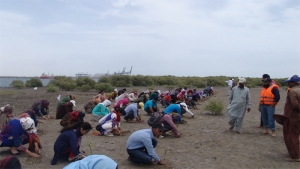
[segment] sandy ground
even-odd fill
[[[174,168],[178,169],[187,168],[283,168],[299,168],[300,163],[291,163],[284,160],[288,155],[282,136],[282,127],[276,123],[277,137],[273,138],[269,135],[262,134],[262,129],[257,127],[259,123],[260,115],[257,110],[260,88],[251,88],[252,106],[252,111],[246,114],[242,129],[244,134],[240,135],[235,132],[228,131],[227,116],[216,116],[204,111],[204,107],[211,99],[218,99],[223,101],[226,108],[228,100],[227,88],[215,88],[215,95],[198,105],[199,110],[191,110],[195,113],[195,118],[191,119],[187,113],[184,118],[188,122],[179,125],[179,130],[182,135],[179,139],[171,135],[158,140],[158,145],[155,149],[160,158],[166,159],[168,164],[164,166],[159,165],[149,166],[133,166],[127,161],[126,142],[130,134],[135,131],[141,129],[148,128],[147,123],[127,123],[123,121],[121,126],[123,131],[126,131],[124,136],[107,137],[93,136],[91,132],[84,136],[82,141],[81,148],[87,154],[103,154],[108,156],[115,160],[118,164],[120,169],[143,168]],[[25,110],[29,109],[34,102],[39,99],[46,99],[50,101],[50,114],[55,117],[55,110],[58,94],[65,95],[74,93],[77,97],[77,103],[76,110],[84,110],[83,106],[93,96],[98,92],[94,91],[86,92],[71,91],[73,92],[61,91],[54,93],[44,93],[45,88],[40,88],[35,91],[32,89],[25,89],[17,90],[9,88],[1,88],[0,105],[2,106],[8,103],[15,106],[14,114],[18,115]],[[43,146],[42,155],[38,158],[29,157],[24,153],[17,155],[21,162],[24,169],[45,168],[62,168],[69,163],[66,161],[59,161],[57,165],[53,166],[50,165],[53,155],[53,145],[59,134],[61,127],[59,124],[60,120],[50,119],[39,126],[38,134]],[[276,114],[282,114],[286,95],[286,90],[281,90],[281,100],[276,109]],[[0,156],[2,158],[11,155],[9,149],[0,147]],[[91,123],[94,128],[98,123],[93,121],[91,115],[87,114],[84,120]],[[149,116],[145,116],[145,112],[141,111],[143,119],[146,121]],[[92,143],[92,153],[88,146],[89,141]],[[146,88],[139,88],[141,91]],[[163,91],[163,88],[157,88]]]

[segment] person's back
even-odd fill
[[[180,113],[180,106],[177,104],[170,104],[164,111],[164,113],[169,114],[175,112],[176,113]]]

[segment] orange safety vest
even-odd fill
[[[265,88],[263,87],[260,94],[260,104],[265,105],[272,105],[275,101],[275,97],[272,92],[273,87],[279,88],[278,87],[278,86],[274,84],[273,85],[267,88]]]

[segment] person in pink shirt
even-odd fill
[[[171,130],[172,130],[175,135],[176,138],[179,138],[180,136],[180,134],[176,126],[173,121],[174,120],[180,121],[179,120],[179,116],[178,116],[171,114],[164,114],[159,121],[163,124],[164,128],[163,134],[168,131]],[[162,138],[161,136],[160,138]]]
[[[115,109],[118,108],[123,108],[123,109],[127,106],[129,102],[128,98],[123,98],[123,99],[117,102],[113,108]]]

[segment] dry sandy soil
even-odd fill
[[[84,136],[81,145],[81,149],[85,151],[87,155],[91,153],[87,143],[92,142],[92,154],[103,154],[108,156],[115,160],[118,164],[120,169],[143,168],[174,168],[178,169],[187,168],[278,168],[285,168],[290,169],[295,168],[299,168],[300,163],[291,163],[284,160],[288,155],[282,136],[282,127],[276,123],[277,137],[273,138],[269,135],[262,134],[262,129],[257,127],[260,120],[260,115],[257,110],[260,88],[251,88],[252,108],[251,112],[246,114],[242,129],[244,133],[243,135],[228,131],[227,116],[216,116],[204,111],[204,107],[211,99],[220,99],[227,107],[227,88],[221,87],[215,87],[215,95],[198,105],[199,110],[191,110],[195,113],[195,118],[191,119],[187,113],[185,116],[186,124],[179,124],[179,130],[182,135],[179,139],[171,135],[158,140],[158,145],[155,150],[160,157],[167,160],[168,164],[164,166],[159,165],[149,166],[133,166],[127,161],[126,142],[130,134],[135,131],[140,129],[149,128],[148,123],[127,123],[123,121],[121,126],[123,131],[127,131],[124,136],[107,137],[93,136],[91,132]],[[50,114],[54,117],[58,94],[64,95],[73,94],[77,95],[77,103],[76,110],[84,110],[83,106],[92,96],[96,95],[97,91],[83,92],[74,91],[70,92],[64,91],[59,91],[55,93],[44,93],[45,88],[40,88],[35,91],[32,89],[23,89],[19,90],[8,88],[0,88],[0,105],[2,106],[8,103],[15,106],[14,113],[17,115],[25,110],[29,109],[34,102],[39,99],[46,99],[50,101]],[[59,134],[61,127],[59,124],[60,120],[50,119],[39,126],[38,134],[43,146],[42,155],[38,158],[30,157],[23,153],[17,156],[20,160],[24,169],[45,168],[62,168],[69,163],[65,161],[59,161],[57,165],[53,166],[50,165],[53,155],[53,145]],[[281,90],[281,100],[276,109],[276,114],[282,114],[286,95],[286,90]],[[9,148],[0,148],[0,157],[3,158],[10,155]],[[87,113],[85,121],[91,122],[94,128],[98,123],[93,121],[91,115]],[[144,121],[148,119],[145,112],[141,111]],[[161,86],[160,91],[166,91]],[[146,88],[138,88],[141,91]]]

